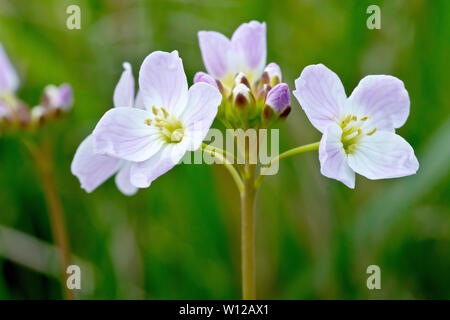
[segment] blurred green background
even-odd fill
[[[338,73],[349,95],[363,75],[372,74],[391,74],[403,80],[411,97],[411,112],[408,121],[398,132],[414,147],[421,166],[417,175],[396,180],[370,181],[358,175],[355,191],[320,175],[317,153],[296,156],[281,163],[279,174],[265,179],[257,200],[257,279],[258,297],[268,299],[381,299],[450,298],[450,112],[450,64],[450,0],[335,1],[189,0],[161,1],[74,1],[0,0],[0,40],[21,77],[20,97],[32,105],[37,104],[43,86],[68,82],[74,87],[75,105],[67,119],[49,128],[55,151],[54,163],[57,187],[64,207],[72,251],[82,268],[82,289],[76,297],[86,299],[240,299],[240,224],[239,197],[232,180],[222,166],[180,165],[131,198],[123,196],[116,188],[112,179],[91,194],[86,194],[70,171],[70,164],[77,146],[91,131],[100,117],[112,104],[113,89],[121,73],[123,60],[132,63],[135,74],[146,55],[155,50],[179,50],[190,84],[196,71],[204,70],[196,34],[200,30],[217,30],[228,36],[242,23],[253,19],[267,22],[268,62],[275,61],[281,66],[285,80],[291,87],[303,68],[309,64],[322,63]],[[0,139],[0,299],[36,298],[51,299],[62,297],[47,210],[40,182],[29,154],[17,138],[3,135]],[[293,112],[281,128],[281,150],[320,140],[320,134],[309,122],[297,102],[293,99]],[[82,30],[68,30],[66,9],[72,3],[81,7]],[[368,290],[366,269],[371,263],[381,267],[381,290]],[[381,7],[381,30],[368,30],[366,9],[372,3]]]

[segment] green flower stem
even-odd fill
[[[45,198],[47,204],[51,228],[54,240],[59,250],[60,258],[61,286],[62,284],[64,298],[67,300],[72,300],[75,298],[73,292],[66,287],[66,272],[67,268],[71,263],[71,256],[69,243],[62,205],[54,183],[51,148],[47,141],[38,146],[30,141],[24,140],[24,142],[33,157],[36,168],[41,179]]]
[[[294,155],[299,154],[310,151],[318,150],[320,142],[316,142],[310,144],[304,145],[294,148],[293,148],[282,153],[276,157],[271,160],[265,167],[261,169],[261,171],[271,166],[275,163],[278,162],[283,159]],[[264,177],[264,175],[259,175],[255,181],[255,186],[257,189],[260,185]]]
[[[256,165],[246,165],[246,174],[244,178],[244,186],[243,191],[241,194],[241,260],[242,282],[242,292],[244,300],[256,300],[255,257],[255,202],[256,198],[255,173]]]
[[[222,162],[233,178],[240,193],[242,193],[244,188],[242,179],[239,173],[233,165],[229,162],[227,158],[231,157],[235,158],[224,150],[215,147],[209,146],[203,143],[201,148],[205,152],[220,160]]]

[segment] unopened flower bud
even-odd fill
[[[39,105],[34,107],[31,110],[31,122],[35,124],[41,124],[44,120],[46,112],[46,108],[43,107]]]
[[[249,88],[251,88],[250,84],[247,78],[244,73],[241,72],[237,74],[234,80],[235,87],[236,86],[239,84],[243,84]]]
[[[251,99],[251,95],[250,90],[247,86],[241,83],[240,83],[236,85],[237,86],[233,89],[234,105],[239,108],[242,109],[250,103]]]
[[[42,101],[42,106],[52,109],[56,110],[69,111],[73,104],[73,95],[71,86],[67,84],[63,84],[58,87],[51,85],[47,85],[44,90],[44,95]]]
[[[211,77],[211,76],[203,72],[197,72],[194,77],[194,83],[202,82],[207,83],[216,87],[217,87],[217,85],[216,80]]]
[[[20,125],[24,126],[28,126],[30,122],[30,115],[29,108],[24,104],[25,103],[19,102],[16,107],[15,112],[16,119],[17,119]]]
[[[290,109],[290,94],[288,85],[284,83],[280,83],[271,89],[266,96],[265,105],[271,107],[274,111],[276,113],[281,115],[289,106]]]
[[[282,81],[281,69],[280,68],[277,64],[272,62],[273,63],[269,63],[264,70],[264,74],[267,74],[268,78],[268,83],[272,86],[274,86],[278,84]]]
[[[288,118],[286,117],[290,114],[291,110],[291,106],[287,106],[282,113],[281,113],[279,118],[282,119]]]
[[[265,99],[269,91],[271,90],[271,86],[267,84],[264,84],[263,86],[259,88],[257,92],[257,96],[258,100],[262,100]]]

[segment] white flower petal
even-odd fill
[[[165,146],[158,152],[148,160],[141,162],[132,163],[130,173],[131,179],[131,183],[138,188],[146,188],[150,186],[153,181],[177,165],[185,153],[187,144],[188,143],[181,142],[177,144],[169,144]]]
[[[353,154],[349,154],[348,158],[348,162],[351,168],[356,172],[370,179],[381,179],[401,177],[414,174],[418,170],[419,164],[412,148],[402,137],[394,133],[385,131],[378,131],[370,136],[364,136],[358,144]]]
[[[320,64],[307,66],[302,72],[300,76],[295,82],[296,89],[292,92],[302,107],[311,123],[322,133],[330,124],[335,122],[340,117],[341,111],[345,104],[346,100],[346,96],[344,88],[338,76],[332,71],[323,65]]]
[[[90,193],[109,178],[117,171],[121,159],[119,159],[105,155],[97,154],[94,151],[93,137],[90,135],[81,143],[76,152],[71,165],[71,171],[79,180],[83,189]]]
[[[130,196],[134,195],[138,190],[138,188],[137,188],[131,184],[131,182],[130,171],[132,162],[125,161],[119,170],[115,177],[115,181],[116,185],[121,192],[125,195]]]
[[[134,101],[135,83],[132,71],[131,65],[126,61],[123,65],[124,70],[115,88],[113,96],[113,102],[115,107],[133,107]]]
[[[335,123],[329,126],[325,131],[320,142],[319,151],[319,159],[321,166],[321,172],[324,176],[341,181],[343,183],[350,188],[354,189],[355,183],[355,173],[349,166],[347,162],[347,157],[341,141],[342,129]]]
[[[135,100],[134,105],[135,108],[144,109],[145,109],[145,107],[142,95],[140,90],[138,90]]]
[[[244,23],[237,28],[231,39],[231,43],[232,49],[229,54],[233,55],[227,59],[237,64],[231,67],[232,70],[235,69],[235,71],[244,72],[251,83],[259,78],[263,73],[266,62],[267,49],[266,38],[266,24],[255,21],[252,21],[248,23]]]
[[[190,141],[188,148],[189,151],[197,150],[200,146],[213,122],[218,110],[218,107],[222,100],[222,96],[217,88],[204,82],[200,82],[193,85],[189,90],[189,96],[186,108],[181,116],[181,120],[185,128],[185,139]]]
[[[370,75],[362,79],[354,90],[349,98],[345,108],[345,113],[355,115],[359,117],[370,116],[370,119],[367,124],[371,127],[377,127],[377,130],[391,131],[402,126],[408,118],[410,107],[410,102],[408,94],[402,81],[395,77],[386,75]]]
[[[176,50],[170,53],[157,51],[146,57],[141,67],[139,75],[139,88],[141,92],[144,103],[147,109],[151,109],[153,106],[158,107],[163,107],[171,114],[177,116],[183,111],[186,105],[188,88],[186,76],[183,67],[183,63]]]
[[[135,108],[128,108],[119,107],[108,110],[98,123],[93,133],[94,139],[94,148],[97,153],[105,154],[131,161],[143,161],[148,159],[156,153],[160,149],[163,142],[158,128],[145,124],[145,120],[152,117],[148,111]]]

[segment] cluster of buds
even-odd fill
[[[58,87],[53,85],[49,85],[45,87],[41,98],[40,104],[30,109],[25,102],[19,99],[16,94],[19,86],[19,79],[1,44],[0,45],[0,130],[16,128],[33,128],[43,124],[47,119],[59,117],[61,114],[70,110],[73,104],[73,95],[71,86],[67,84],[63,84]]]
[[[43,124],[48,120],[59,117],[70,110],[73,104],[73,96],[71,86],[67,84],[63,84],[58,87],[53,85],[49,85],[45,87],[41,100],[39,105],[29,108],[26,103],[21,100],[13,93],[4,93],[0,94],[0,129],[23,128],[34,128]]]
[[[251,21],[238,27],[230,39],[216,31],[202,31],[198,33],[200,48],[205,66],[208,73],[198,72],[194,78],[194,82],[206,82],[216,86],[222,94],[223,98],[219,108],[218,117],[227,127],[249,129],[269,128],[277,122],[286,118],[291,110],[290,103],[290,94],[288,85],[282,82],[281,70],[276,63],[270,63],[266,65],[267,48],[266,41],[266,24],[255,21]]]
[[[223,97],[222,103],[219,108],[218,118],[229,127],[251,128],[269,128],[279,121],[285,119],[291,111],[289,86],[285,83],[282,83],[282,77],[280,67],[275,63],[271,63],[266,66],[260,78],[253,82],[249,81],[247,76],[242,72],[237,73],[232,80],[231,86],[214,79],[208,75],[202,72],[198,72],[194,78],[194,82],[206,82],[216,86],[220,91]]]

